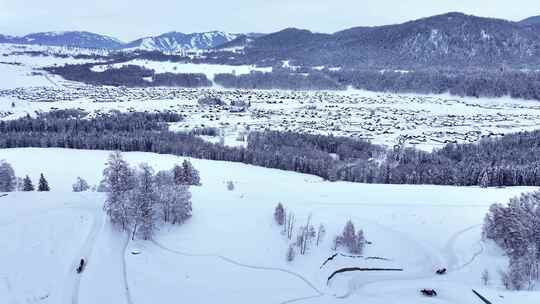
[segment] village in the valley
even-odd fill
[[[56,87],[26,87],[0,90],[0,99],[12,101],[1,103],[0,117],[7,119],[58,109],[75,107],[88,112],[105,112],[109,110],[132,111],[170,111],[184,115],[187,120],[170,126],[172,130],[187,131],[198,128],[216,128],[221,135],[228,137],[227,143],[242,144],[234,141],[242,140],[247,132],[257,130],[280,130],[361,138],[391,146],[400,145],[415,146],[424,150],[442,146],[447,143],[473,143],[485,137],[499,136],[508,133],[531,129],[540,122],[540,106],[531,103],[500,99],[495,100],[437,96],[404,95],[350,91],[338,92],[322,91],[317,92],[270,90],[231,90],[215,88],[203,89],[165,88],[160,87],[138,88],[91,86],[61,80]],[[204,102],[205,98],[215,102]]]

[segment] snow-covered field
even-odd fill
[[[157,73],[201,73],[206,75],[209,79],[213,79],[216,74],[225,73],[233,73],[237,75],[248,74],[252,71],[271,72],[273,68],[264,68],[247,65],[241,65],[235,66],[229,65],[207,64],[183,63],[178,63],[166,61],[154,61],[148,60],[137,59],[129,61],[110,65],[101,65],[93,67],[92,70],[98,72],[102,72],[108,69],[117,69],[127,65],[135,65],[154,70]]]
[[[200,170],[203,186],[192,188],[194,217],[182,226],[161,228],[154,242],[131,241],[111,228],[102,211],[103,194],[90,192],[77,194],[70,192],[72,184],[79,175],[95,185],[99,180],[107,157],[106,151],[82,151],[59,149],[0,149],[0,158],[11,162],[19,176],[30,175],[35,181],[40,173],[44,173],[52,189],[51,193],[10,193],[0,198],[0,303],[168,303],[180,301],[187,303],[386,303],[480,303],[470,290],[477,289],[494,303],[539,303],[540,292],[508,292],[501,289],[496,270],[505,266],[506,260],[494,246],[480,241],[480,225],[489,206],[534,188],[493,188],[356,184],[341,182],[331,183],[312,176],[234,163],[192,159],[193,164]],[[272,219],[273,208],[279,201],[295,213],[299,226],[311,213],[315,224],[325,223],[327,234],[321,246],[312,248],[306,256],[299,256],[291,263],[285,262],[285,253],[289,243]],[[365,256],[379,256],[389,260],[369,260],[339,256],[321,268],[325,259],[333,253],[331,248],[332,239],[349,219],[365,231],[366,238],[373,243],[366,247]],[[181,161],[179,157],[146,153],[124,153],[125,158],[132,164],[147,162],[157,170],[170,168]],[[327,284],[327,276],[340,267],[369,267],[404,268],[404,272],[354,273],[338,275]],[[420,288],[435,288],[440,295],[436,298],[426,298],[419,295]],[[73,271],[82,255],[88,260],[87,268],[80,276]],[[493,278],[488,286],[483,286],[479,276],[487,268]],[[449,274],[436,277],[434,270],[447,266]],[[235,181],[235,191],[227,191],[227,180]]]

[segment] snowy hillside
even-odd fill
[[[389,185],[370,185],[323,181],[312,176],[233,163],[192,159],[193,164],[201,171],[202,187],[193,187],[193,218],[182,226],[162,228],[154,242],[128,241],[127,237],[112,229],[102,210],[103,194],[89,192],[77,194],[69,192],[77,175],[94,184],[99,182],[107,155],[106,151],[81,151],[57,149],[0,149],[0,159],[8,159],[19,175],[27,174],[34,178],[44,172],[52,189],[50,193],[10,193],[0,197],[0,260],[0,303],[150,303],[175,301],[180,289],[183,301],[190,303],[290,303],[305,299],[312,303],[395,303],[398,298],[400,303],[479,303],[469,289],[475,288],[495,303],[538,303],[540,292],[512,293],[503,290],[497,277],[497,270],[507,262],[498,249],[480,241],[480,225],[489,206],[534,188],[492,188]],[[273,207],[280,201],[303,223],[311,213],[314,223],[324,223],[328,232],[321,245],[289,263],[284,260],[288,242],[272,219]],[[371,244],[366,247],[365,256],[378,256],[387,260],[371,260],[340,256],[321,267],[322,263],[332,254],[332,240],[349,218],[363,231]],[[167,169],[182,161],[179,157],[146,153],[124,153],[126,160],[133,164],[147,162],[158,170]],[[404,272],[352,273],[339,275],[327,282],[329,274],[340,267],[400,267]],[[437,299],[424,298],[417,291],[422,288],[436,288],[439,294]],[[74,270],[81,256],[88,260],[87,268],[80,276]],[[481,284],[480,276],[485,268],[493,275],[488,287]],[[434,270],[446,266],[449,274],[436,277]],[[231,179],[236,188],[229,192],[225,184]]]
[[[73,48],[53,46],[22,45],[12,44],[0,44],[0,84],[0,89],[8,89],[28,87],[56,87],[58,82],[63,80],[59,77],[50,74],[40,69],[50,66],[60,66],[68,64],[82,64],[92,62],[97,62],[98,60],[75,58],[78,55],[99,55],[105,52],[93,51],[89,49]]]

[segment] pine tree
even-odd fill
[[[40,177],[38,185],[38,191],[43,192],[50,191],[50,187],[49,187],[48,183],[43,174],[40,174]]]
[[[173,169],[174,180],[177,185],[188,185],[183,166],[175,165]]]
[[[200,178],[199,173],[188,160],[184,160],[183,164],[182,165],[184,173],[186,183],[189,185],[200,185]]]
[[[26,175],[23,181],[23,190],[21,191],[34,191],[35,189],[33,184],[31,180],[28,175]]]
[[[336,237],[334,241],[334,246],[336,249],[340,246],[345,246],[351,254],[362,254],[365,243],[364,235],[362,230],[356,231],[355,226],[350,219],[346,224],[343,231],[341,235]]]

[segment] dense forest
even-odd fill
[[[476,185],[484,187],[525,185],[540,186],[540,131],[511,134],[498,138],[485,139],[476,144],[450,144],[441,149],[430,152],[400,147],[390,149],[361,140],[341,137],[270,131],[260,132],[251,132],[247,138],[247,147],[231,147],[207,142],[194,134],[168,131],[168,123],[183,120],[180,115],[172,113],[124,113],[114,112],[88,116],[87,113],[75,110],[60,110],[38,115],[34,118],[28,116],[20,119],[0,122],[0,148],[31,147],[53,147],[102,150],[137,151],[188,156],[205,159],[231,161],[316,175],[328,180],[370,183],[403,184]]]
[[[426,69],[410,71],[373,69],[333,71],[326,69],[320,71],[307,68],[300,68],[293,72],[282,69],[272,73],[253,72],[245,75],[220,74],[215,77],[214,82],[227,88],[313,90],[340,90],[349,87],[371,91],[401,93],[413,93],[434,94],[449,93],[453,95],[475,97],[497,97],[508,96],[525,99],[540,100],[540,72],[532,71],[502,70],[480,70]]]
[[[171,87],[188,87],[192,88],[201,87],[208,87],[212,84],[205,74],[177,73],[155,73],[155,71],[136,65],[126,65],[119,68],[110,68],[100,72],[92,70],[93,64],[85,64],[81,65],[66,65],[62,66],[45,68],[48,72],[59,75],[68,80],[81,82],[92,85],[106,85],[115,86],[138,87],[168,86]]]

